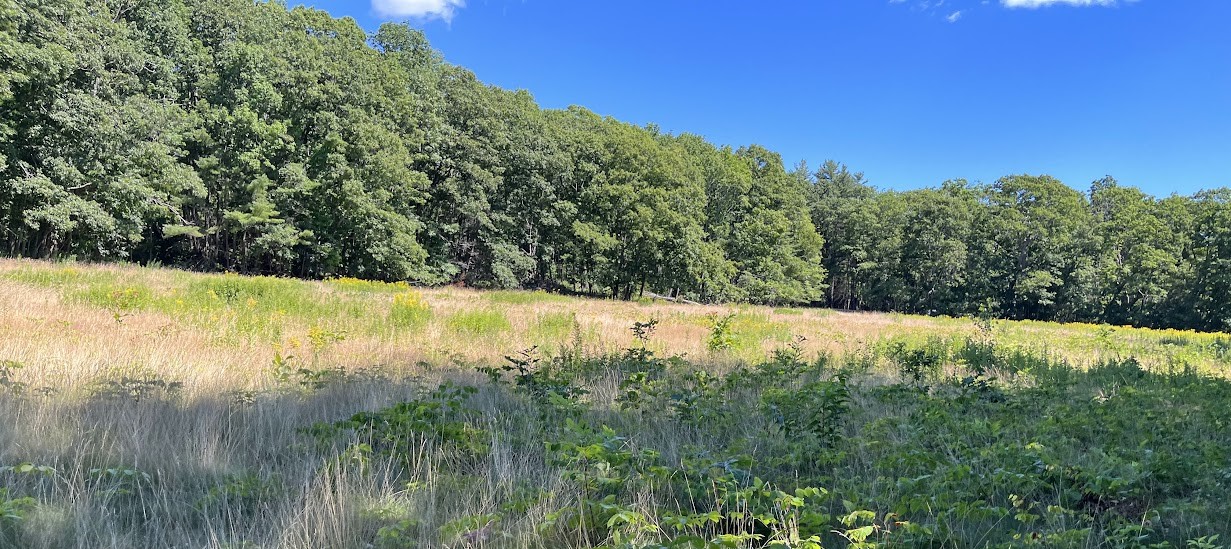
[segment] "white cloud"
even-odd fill
[[[465,0],[372,0],[372,8],[378,14],[384,17],[408,17],[439,18],[447,21],[452,19],[456,9],[465,6]]]
[[[1064,4],[1074,6],[1112,6],[1116,4],[1116,0],[1001,0],[1002,5],[1008,8],[1025,8],[1032,9],[1060,4]]]
[[[946,20],[951,23],[957,22],[962,16],[962,11],[960,10],[952,13],[946,17]]]

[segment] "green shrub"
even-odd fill
[[[891,340],[884,347],[883,351],[887,357],[897,365],[903,382],[907,382],[918,388],[924,388],[927,381],[935,377],[949,358],[949,345],[947,341],[937,337],[932,337],[922,344],[910,342],[904,339]]]
[[[413,469],[419,456],[419,447],[425,444],[438,445],[458,459],[473,464],[488,451],[490,435],[475,424],[479,413],[466,403],[476,393],[476,388],[445,383],[425,398],[404,402],[373,412],[360,412],[345,420],[331,423],[318,423],[305,430],[322,448],[331,448],[339,442],[344,444],[343,456],[349,456],[352,461],[364,465],[374,455],[388,458],[407,468]]]
[[[249,517],[256,512],[260,506],[283,496],[286,492],[286,488],[281,478],[276,476],[265,477],[252,473],[226,476],[222,481],[211,487],[206,494],[197,500],[195,507],[202,512],[213,510],[224,510],[229,513],[236,512]]]
[[[722,317],[716,314],[710,314],[710,332],[707,342],[707,348],[712,351],[725,351],[731,349],[735,342],[732,325],[736,317],[736,313],[730,313]]]
[[[840,376],[832,380],[808,383],[797,390],[779,389],[768,389],[763,396],[763,405],[773,421],[782,427],[786,435],[799,441],[810,440],[824,447],[833,446],[841,433],[844,420],[849,411],[851,398],[846,379]]]
[[[6,488],[0,488],[0,545],[7,547],[18,547],[17,539],[18,524],[24,519],[27,514],[37,506],[37,501],[31,497],[19,497],[13,494]]]

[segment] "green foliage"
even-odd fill
[[[113,497],[138,497],[140,492],[148,489],[153,481],[153,477],[139,468],[127,466],[114,466],[110,467],[94,468],[86,471],[86,476],[92,487],[101,493]]]
[[[204,513],[219,509],[250,516],[258,511],[261,506],[283,497],[287,490],[281,478],[274,476],[266,477],[253,473],[243,473],[227,476],[210,488],[206,494],[197,500],[195,506]]]
[[[342,292],[397,292],[406,281],[500,289],[540,289],[632,300],[650,292],[696,301],[804,304],[936,314],[1086,321],[1221,330],[1230,328],[1231,201],[1225,189],[1159,200],[1105,177],[1081,194],[1048,176],[1010,175],[985,186],[954,180],[932,189],[881,192],[839,162],[788,170],[779,154],[759,146],[719,147],[691,134],[674,135],[605,118],[579,107],[544,111],[528,94],[486,86],[470,71],[446,63],[421,32],[402,24],[384,24],[373,34],[317,9],[231,0],[187,0],[118,10],[102,0],[71,0],[0,9],[0,38],[7,62],[0,74],[0,247],[10,256],[124,260],[204,269],[325,279]],[[170,309],[126,281],[112,280],[111,288],[82,296],[122,320],[135,309]],[[213,291],[219,304],[182,310],[215,312],[254,300],[260,312],[305,310],[311,303],[264,305],[278,297],[253,294],[224,280]],[[493,303],[552,303],[555,292],[491,293]],[[279,324],[240,314],[249,336],[276,340]],[[29,283],[73,284],[67,271]],[[390,322],[417,326],[423,321],[393,314]],[[364,286],[359,279],[394,283]]]
[[[889,341],[886,345],[884,351],[888,358],[894,362],[898,367],[902,381],[907,382],[920,389],[925,389],[928,381],[938,376],[942,367],[949,359],[949,346],[948,342],[938,338],[931,338],[921,345],[902,340]]]
[[[536,543],[576,547],[762,547],[1077,546],[1217,547],[1231,500],[1231,442],[1224,427],[1231,421],[1231,383],[1192,370],[1150,371],[1133,359],[1105,360],[1080,369],[1041,353],[1008,347],[998,339],[1012,327],[967,339],[897,338],[839,359],[805,356],[802,337],[757,363],[715,372],[683,357],[661,358],[648,348],[656,321],[635,323],[636,344],[618,353],[540,358],[533,348],[508,357],[505,365],[478,369],[493,382],[481,389],[445,383],[422,396],[300,429],[293,447],[316,466],[311,475],[334,487],[365,486],[349,526],[356,543],[388,548]],[[299,501],[296,486],[263,468],[201,481],[191,501],[195,513],[257,522],[264,509]],[[110,465],[83,469],[88,487],[133,508],[175,476]],[[27,463],[0,469],[0,478],[10,490],[45,489],[66,482],[55,470]],[[1206,336],[1169,334],[1169,340],[1189,346],[1210,345]],[[905,369],[901,383],[885,383],[893,369]],[[331,345],[336,334],[321,330],[319,346]],[[152,406],[152,398],[130,406]]]
[[[773,420],[784,429],[785,435],[798,441],[802,445],[806,445],[803,439],[810,438],[823,447],[831,447],[842,433],[844,421],[850,410],[850,394],[846,378],[839,376],[831,381],[816,381],[801,386],[798,390],[768,389],[762,397],[764,404]]]
[[[657,329],[660,322],[658,318],[652,318],[646,321],[639,321],[635,322],[630,329],[635,337],[640,343],[644,347]]]
[[[348,372],[339,367],[321,367],[316,365],[320,362],[316,358],[309,364],[305,364],[293,355],[286,354],[280,349],[275,349],[274,357],[271,366],[270,373],[280,390],[307,395],[322,389],[333,383],[349,380]],[[319,352],[314,349],[314,356],[318,356]]]
[[[0,540],[8,539],[16,524],[22,520],[25,515],[37,505],[36,499],[29,497],[15,497],[5,488],[0,488]]]
[[[709,350],[714,351],[724,351],[730,349],[734,344],[734,337],[732,333],[732,324],[736,317],[736,313],[730,313],[724,316],[720,316],[715,313],[710,315],[709,319],[710,325],[710,334],[706,343]]]
[[[399,328],[421,328],[432,318],[432,312],[430,307],[417,292],[407,291],[393,296],[389,317],[390,322]]]
[[[543,411],[549,414],[558,413],[572,414],[579,410],[580,404],[577,400],[589,392],[574,383],[573,374],[567,367],[568,363],[560,359],[545,361],[537,356],[535,347],[522,351],[514,356],[506,356],[506,364],[499,367],[479,367],[478,370],[486,375],[495,384],[505,383],[505,374],[511,375],[511,383],[520,392],[528,396],[543,407]]]
[[[356,413],[348,419],[331,423],[318,423],[304,431],[322,446],[331,447],[341,443],[341,454],[364,470],[372,456],[382,457],[411,470],[417,466],[420,454],[416,449],[419,444],[429,444],[448,452],[455,465],[471,464],[488,452],[489,435],[475,424],[478,412],[465,404],[476,391],[473,387],[444,384],[424,398],[400,403],[378,411]]]
[[[129,400],[136,402],[155,400],[172,401],[177,399],[183,388],[183,382],[166,380],[151,371],[139,369],[119,369],[106,376],[95,380],[88,386],[87,391],[92,395],[98,398],[112,400]]]
[[[27,384],[14,379],[15,372],[21,369],[25,366],[19,362],[11,360],[4,360],[0,362],[0,389],[11,394],[17,395],[24,394],[27,388]]]

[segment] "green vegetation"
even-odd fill
[[[353,22],[309,8],[236,0],[134,0],[119,8],[105,0],[49,0],[0,7],[4,68],[0,70],[0,248],[9,256],[132,261],[247,273],[505,288],[546,288],[632,300],[647,291],[704,302],[819,304],[840,308],[1218,330],[1231,328],[1231,191],[1225,189],[1157,199],[1106,177],[1083,194],[1047,176],[1012,175],[986,185],[953,180],[933,189],[883,193],[837,162],[787,169],[779,155],[760,146],[718,147],[696,136],[665,134],[654,126],[636,127],[577,108],[541,110],[528,94],[486,86],[465,69],[447,64],[414,28],[388,23],[369,36]],[[349,280],[336,283],[340,291],[386,291]],[[494,302],[539,296],[493,293]]]
[[[485,293],[485,296],[494,303],[499,304],[514,304],[521,305],[541,303],[559,303],[568,302],[569,298],[561,295],[538,291],[529,292],[525,291],[493,291]]]
[[[447,326],[461,337],[493,336],[510,329],[511,325],[506,315],[497,310],[474,310],[455,313],[447,319]]]
[[[504,367],[482,369],[489,381],[418,386],[382,377],[367,379],[343,375],[318,379],[308,392],[257,394],[247,403],[210,402],[243,423],[256,423],[289,394],[324,404],[333,390],[392,396],[407,391],[419,396],[322,422],[301,424],[275,446],[244,454],[232,473],[197,473],[114,464],[91,468],[80,477],[52,466],[25,462],[0,469],[0,509],[10,545],[19,547],[54,534],[29,518],[82,490],[108,498],[81,536],[114,528],[135,548],[167,539],[199,544],[220,536],[234,546],[285,546],[258,524],[313,493],[318,481],[369,487],[329,505],[346,507],[326,546],[416,547],[480,543],[488,547],[731,548],[750,547],[1216,547],[1231,534],[1225,517],[1231,512],[1231,430],[1231,383],[1190,370],[1148,372],[1132,359],[1104,361],[1084,370],[1042,356],[1007,353],[992,340],[943,341],[933,338],[921,347],[899,340],[840,359],[822,356],[806,361],[797,347],[785,346],[766,361],[717,375],[683,358],[661,358],[639,346],[616,355],[541,358],[530,352],[512,356]],[[128,389],[126,377],[103,401],[134,410],[155,410],[179,424],[198,412],[155,378]],[[1,404],[11,411],[46,405],[24,397]],[[131,520],[155,501],[158,521]],[[306,465],[283,469],[261,456]]]
[[[545,313],[538,315],[532,332],[548,341],[563,341],[572,336],[575,331],[580,329],[576,313]]]
[[[700,308],[459,290],[342,280],[314,282],[148,269],[49,264],[6,262],[0,270],[0,298],[46,306],[0,319],[0,333],[22,333],[21,345],[0,346],[0,414],[17,419],[0,426],[0,541],[7,547],[286,547],[693,548],[1090,547],[1219,548],[1231,537],[1231,375],[1231,337],[1220,334],[1084,325],[846,313],[781,314],[767,307]],[[375,353],[381,349],[441,347],[439,355],[408,355]],[[53,320],[57,316],[91,324],[81,332]],[[70,379],[51,374],[63,364],[81,372]],[[198,346],[169,360],[160,356],[189,343]],[[170,349],[150,350],[162,338],[177,338]],[[483,356],[455,354],[494,344]],[[836,346],[810,347],[824,338],[842,341]]]
[[[397,327],[421,327],[431,318],[432,314],[430,307],[422,299],[418,293],[411,291],[407,291],[394,295],[389,320]]]

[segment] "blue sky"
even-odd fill
[[[934,186],[954,177],[989,182],[1010,173],[1050,174],[1081,190],[1106,174],[1160,196],[1231,184],[1231,0],[837,0],[742,2],[729,0],[311,0],[308,5],[353,18],[372,31],[384,20],[407,21],[422,29],[448,61],[467,67],[489,84],[529,90],[544,108],[562,108],[574,103],[634,124],[656,123],[666,131],[697,133],[720,145],[757,143],[781,152],[789,165],[804,159],[813,167],[831,157],[861,171],[878,187],[901,189]]]

